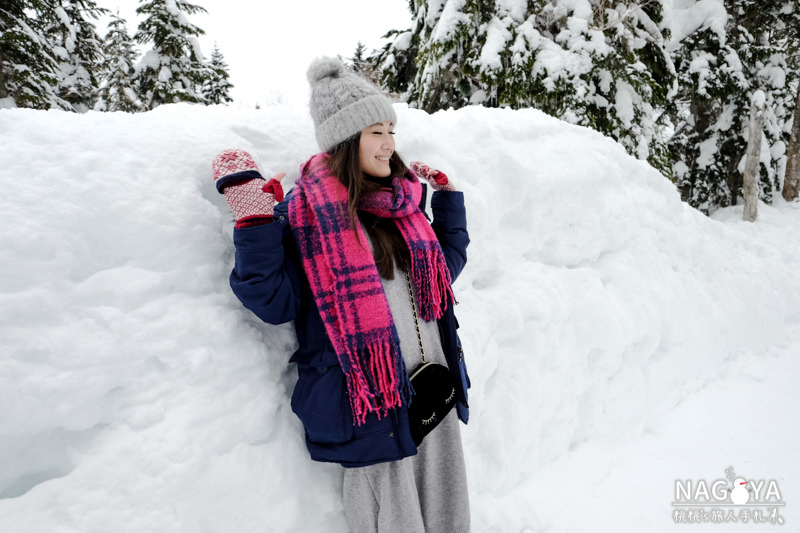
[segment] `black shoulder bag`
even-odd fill
[[[433,430],[445,417],[455,405],[457,396],[456,381],[448,368],[440,364],[426,361],[423,344],[409,272],[405,272],[422,360],[422,364],[412,372],[409,379],[415,392],[408,409],[410,425],[413,439],[418,447],[425,436]]]

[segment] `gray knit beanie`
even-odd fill
[[[327,151],[371,125],[388,120],[395,124],[397,123],[396,115],[389,99],[384,95],[371,83],[345,68],[339,59],[324,57],[313,60],[309,67],[307,77],[311,87],[310,113],[314,123],[317,142],[322,151]]]

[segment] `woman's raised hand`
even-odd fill
[[[232,209],[236,223],[235,228],[241,228],[271,222],[275,203],[282,201],[284,196],[280,180],[286,174],[282,172],[272,177],[268,182],[263,178],[252,156],[246,151],[235,149],[222,151],[212,162],[212,168],[215,182],[218,192],[223,193],[227,202]]]
[[[418,161],[410,162],[410,170],[421,179],[426,180],[435,191],[455,191],[456,189],[452,184],[447,175],[440,171],[432,168]]]

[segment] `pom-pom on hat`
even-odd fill
[[[388,120],[395,124],[397,120],[395,112],[389,99],[372,84],[346,68],[337,58],[323,57],[314,60],[309,67],[307,77],[311,87],[310,111],[315,127],[316,139],[322,151],[327,151],[371,125]]]

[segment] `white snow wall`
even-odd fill
[[[304,112],[276,106],[255,111],[171,104],[145,114],[74,114],[13,109],[0,111],[0,255],[0,528],[4,531],[265,531],[345,531],[339,498],[340,468],[308,460],[300,425],[288,406],[295,370],[286,364],[295,343],[291,326],[266,326],[245,310],[229,290],[227,278],[233,256],[231,215],[212,183],[210,163],[216,153],[231,146],[251,150],[266,172],[287,171],[286,190],[297,179],[299,165],[315,151],[311,122]],[[536,508],[524,499],[524,486],[536,478],[537,469],[592,439],[615,439],[646,430],[647,424],[717,375],[738,352],[775,345],[783,337],[786,322],[798,320],[797,236],[776,234],[769,226],[770,209],[761,205],[764,224],[713,221],[683,205],[671,183],[608,139],[537,112],[469,108],[432,115],[398,106],[397,148],[407,161],[421,160],[447,172],[466,195],[471,239],[469,264],[455,286],[462,337],[472,380],[472,423],[464,429],[476,531],[513,531],[535,520]]]

